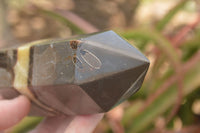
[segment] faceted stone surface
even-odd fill
[[[29,47],[29,67],[27,80],[28,84],[27,86],[37,100],[42,104],[51,108],[57,112],[68,115],[87,114],[91,114],[103,112],[106,112],[138,91],[142,84],[149,66],[149,60],[144,55],[122,38],[112,31],[103,32],[86,35],[65,40],[52,40],[41,43],[37,43]],[[10,78],[10,80],[14,78],[15,72],[6,71],[8,67],[5,68],[5,62],[4,65],[0,65],[0,74],[4,72],[4,77],[0,75],[0,79]],[[38,106],[37,104],[33,104],[31,112],[32,115],[47,115],[49,111],[44,109],[47,113],[41,111],[42,106]],[[8,85],[13,83],[11,83],[1,83],[0,86],[7,86],[7,88],[13,88]],[[13,55],[10,62],[13,62],[18,59]],[[13,63],[7,63],[7,66],[12,65],[9,69],[12,71],[13,65]],[[8,57],[5,53],[2,57],[3,58]],[[0,88],[0,94],[4,87]],[[5,88],[4,93],[5,95]],[[15,89],[8,89],[11,90]]]

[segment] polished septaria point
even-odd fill
[[[136,92],[141,86],[149,66],[149,60],[144,55],[122,38],[112,31],[107,31],[71,38],[73,39],[53,40],[49,40],[36,42],[24,45],[17,48],[2,49],[0,52],[0,94],[7,99],[15,97],[20,94],[26,95],[28,97],[32,100],[32,106],[30,115],[43,115],[41,116],[64,114],[68,115],[87,114],[91,114],[105,112],[109,110]]]

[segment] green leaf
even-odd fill
[[[154,42],[154,44],[160,48],[160,49],[168,58],[173,66],[175,66],[178,62],[179,64],[180,60],[175,50],[170,42],[163,36],[157,31],[153,29],[135,29],[132,31],[127,31],[126,33],[122,33],[122,35],[127,39],[133,38],[132,39],[138,38],[143,39]]]
[[[135,133],[140,132],[150,125],[156,118],[157,117],[163,113],[173,105],[177,97],[177,90],[175,85],[172,85],[166,92],[159,96],[159,98],[154,101],[150,106],[138,115],[137,116],[133,118],[133,120],[129,126],[128,133]],[[200,86],[200,64],[199,62],[198,65],[197,65],[188,72],[185,76],[184,81],[184,85],[183,90],[184,96],[188,95],[198,87]]]
[[[162,20],[159,21],[156,27],[158,31],[159,30],[160,31],[164,29],[164,28],[169,22],[176,14],[177,13],[183,8],[188,1],[189,0],[181,0],[178,4],[167,13],[162,19]]]
[[[183,61],[186,61],[194,55],[200,48],[200,35],[197,35],[191,39],[187,41],[182,44],[183,55],[182,59],[183,57]]]
[[[180,108],[180,110],[177,115],[180,116],[180,117],[182,121],[183,125],[192,125],[195,119],[195,114],[193,113],[192,106],[194,101],[200,98],[200,87],[199,87],[185,98],[184,103]]]
[[[29,131],[33,129],[41,122],[43,118],[41,117],[25,117],[20,123],[13,127],[10,133],[27,133]]]
[[[125,110],[125,111],[122,121],[123,125],[125,125],[130,121],[134,118],[132,117],[136,117],[135,116],[138,112],[137,113],[138,109],[140,109],[142,107],[143,103],[142,101],[135,101],[137,102],[133,102],[132,105],[133,106],[131,106]]]
[[[72,31],[76,33],[77,34],[82,34],[85,32],[83,30],[74,24],[69,20],[67,19],[63,16],[53,11],[41,9],[39,8],[37,8],[39,12],[45,15],[50,17],[59,22],[64,24],[66,26],[72,29]]]

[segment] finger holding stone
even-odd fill
[[[16,124],[22,120],[28,113],[30,109],[30,101],[24,96],[20,96],[16,98],[11,100],[0,100],[0,131],[8,128],[15,125]]]

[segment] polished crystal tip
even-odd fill
[[[18,48],[16,54],[17,52],[16,64],[22,64],[22,69],[26,68],[27,76],[27,86],[34,96],[33,100],[34,102],[31,111],[31,115],[44,115],[46,114],[40,110],[50,111],[51,109],[57,112],[68,115],[87,114],[91,114],[105,112],[109,110],[129,97],[140,89],[149,66],[149,60],[138,50],[114,32],[112,31],[106,31],[72,38],[64,40],[52,40],[39,43],[33,43],[30,45],[26,45]],[[15,83],[14,87],[19,87],[16,85],[23,85],[24,81],[17,80],[16,73],[17,73],[19,77],[25,78],[20,74],[21,68],[15,65],[14,77],[10,79],[14,79]],[[26,59],[29,64],[27,69],[25,61]],[[25,53],[29,53],[29,57],[25,58]]]

